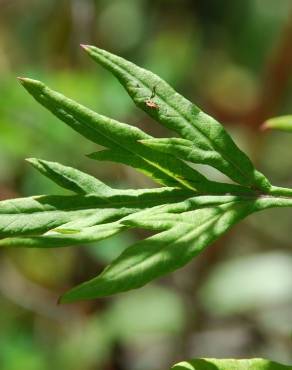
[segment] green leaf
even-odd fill
[[[41,248],[51,248],[62,247],[86,243],[96,242],[100,240],[105,239],[127,229],[127,227],[118,222],[108,222],[104,219],[104,220],[91,218],[90,221],[93,219],[96,223],[101,223],[101,224],[88,227],[82,226],[82,229],[78,229],[78,223],[64,224],[61,229],[60,227],[51,230],[43,235],[32,237],[27,237],[7,238],[0,241],[0,247],[18,247]],[[118,215],[115,212],[115,219]],[[83,223],[87,219],[82,219]],[[106,222],[103,224],[100,222]]]
[[[179,94],[163,80],[159,77],[151,72],[141,68],[126,60],[101,49],[91,46],[84,46],[84,48],[93,59],[113,73],[119,80],[137,105],[163,125],[176,132],[183,138],[191,141],[194,147],[201,151],[210,153],[210,155],[204,156],[196,156],[196,163],[201,163],[213,166],[239,184],[251,187],[263,189],[268,189],[270,185],[267,179],[260,173],[256,171],[248,157],[237,147],[231,138],[221,125],[214,119],[203,112],[199,108]],[[149,105],[149,101],[153,102],[155,106]]]
[[[105,186],[101,192],[82,195],[64,196],[40,196],[1,201],[0,204],[0,237],[4,238],[44,233],[57,228],[68,229],[93,226],[99,224],[119,219],[129,214],[148,207],[152,207],[161,204],[176,202],[192,194],[192,192],[174,188],[168,188],[129,190],[124,190],[112,189]],[[81,172],[78,172],[78,184],[84,184],[89,177],[92,185],[94,179],[86,175],[83,177]],[[76,173],[75,170],[65,167],[66,180],[71,173],[71,180]],[[8,241],[3,239],[0,245],[7,245]],[[53,167],[59,169],[63,167],[55,163]],[[98,185],[97,190],[101,189]]]
[[[156,181],[164,185],[171,186],[179,186],[194,189],[198,187],[202,190],[205,185],[210,183],[204,176],[177,159],[170,156],[164,155],[157,157],[154,152],[138,142],[138,140],[146,139],[152,137],[137,128],[117,121],[98,114],[68,98],[46,87],[42,82],[26,78],[20,78],[22,84],[31,95],[41,104],[68,125],[85,137],[98,144],[106,147],[119,154],[119,158],[127,158],[127,162],[132,159],[134,167],[149,175]]]
[[[292,115],[284,115],[286,116],[281,116],[269,119],[262,125],[262,128],[263,130],[268,129],[276,129],[278,130],[291,132],[292,130]]]
[[[201,194],[225,194],[231,192],[239,194],[255,194],[251,189],[234,184],[224,184],[213,181],[209,181],[198,173],[194,174],[193,169],[187,166],[181,166],[182,162],[181,161],[177,167],[174,163],[172,168],[176,170],[176,177],[184,184],[192,184],[192,189]],[[139,169],[139,163],[136,162],[136,158],[129,154],[125,154],[121,153],[117,150],[104,150],[87,155],[91,158],[101,161],[111,161],[125,164],[137,169]],[[158,178],[159,174],[149,166],[145,165],[141,171],[146,175]],[[165,166],[172,164],[172,157],[164,158],[159,153],[160,160],[165,160]],[[156,161],[157,153],[153,152],[152,151],[153,161]]]
[[[64,188],[72,191],[78,194],[87,194],[93,193],[101,195],[108,195],[113,193],[113,189],[112,189],[99,180],[91,176],[80,171],[70,167],[64,166],[56,162],[51,162],[39,159],[34,158],[30,158],[26,160],[35,167],[41,173],[53,181],[57,184]]]
[[[195,163],[206,163],[213,166],[215,168],[219,168],[221,161],[219,153],[214,153],[214,151],[208,150],[203,150],[196,146],[196,144],[189,140],[178,138],[164,138],[160,139],[148,139],[139,141],[148,147],[161,152],[175,156],[181,159]],[[225,170],[228,171],[228,165]],[[227,172],[224,173],[227,174]]]
[[[90,299],[140,287],[153,279],[175,270],[183,266],[237,222],[255,210],[253,201],[235,200],[233,198],[219,200],[217,205],[211,206],[207,204],[217,203],[210,196],[206,199],[190,199],[184,202],[168,206],[157,207],[151,210],[140,212],[133,217],[123,219],[121,224],[159,231],[159,233],[132,246],[127,249],[97,277],[72,289],[62,297],[61,302],[69,302],[84,299]],[[204,208],[197,208],[200,200],[205,203]],[[225,200],[226,203],[218,204]]]
[[[92,47],[84,47],[92,57],[116,75],[135,102],[139,106],[159,122],[179,134],[181,138],[154,138],[137,128],[101,115],[50,89],[41,82],[25,78],[19,80],[34,98],[57,117],[85,137],[104,148],[88,157],[101,161],[109,160],[131,166],[164,186],[160,188],[129,190],[113,189],[94,177],[75,169],[58,163],[35,159],[27,160],[41,173],[62,187],[74,193],[73,195],[48,195],[0,201],[0,247],[17,247],[48,248],[95,242],[131,228],[151,229],[153,235],[129,247],[97,277],[74,288],[62,297],[61,302],[70,302],[104,296],[140,287],[153,279],[182,267],[239,221],[250,214],[272,207],[292,207],[292,189],[273,187],[264,176],[256,170],[250,160],[236,145],[221,125],[172,89],[168,84],[152,73],[108,52]],[[231,178],[236,184],[228,184],[211,181],[185,162],[201,163],[212,166]]]
[[[292,366],[284,365],[279,363],[264,359],[259,358],[247,359],[239,359],[241,360],[233,359],[223,359],[204,358],[200,359],[196,359],[189,361],[182,362],[177,364],[172,367],[173,370],[292,370]]]
[[[288,202],[280,198],[262,197],[256,200],[250,197],[232,196],[197,196],[184,201],[167,205],[163,205],[144,210],[121,219],[123,225],[158,231],[156,235],[139,242],[128,248],[98,276],[72,289],[61,297],[61,302],[65,303],[105,296],[141,287],[152,280],[182,267],[239,221],[251,214],[271,207],[286,207],[292,205],[292,199]]]

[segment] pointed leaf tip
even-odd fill
[[[267,121],[263,122],[265,123],[261,123],[263,124],[259,127],[260,131],[264,132],[268,130],[269,128],[268,123],[267,125]]]
[[[24,83],[26,78],[22,77],[17,77],[17,78],[20,83]]]
[[[36,90],[40,90],[44,88],[46,86],[40,81],[29,78],[21,77],[17,77],[19,81],[24,87],[26,90],[31,91]]]
[[[46,162],[40,159],[31,157],[32,158],[27,158],[24,160],[34,167],[37,168],[37,166],[42,165],[43,162]]]
[[[84,49],[86,51],[88,51],[90,49],[90,45],[82,44],[80,44],[80,47]]]
[[[38,81],[30,78],[24,77],[17,77],[18,80],[22,83],[27,83],[36,82],[40,82]]]
[[[25,161],[29,163],[34,163],[38,161],[36,158],[31,158],[33,157],[29,158],[25,158]]]
[[[59,305],[64,304],[75,303],[73,302],[77,301],[77,299],[73,300],[75,299],[71,299],[67,297],[67,292],[66,292],[60,296],[57,301],[58,306]]]
[[[273,117],[266,120],[261,127],[261,130],[266,130],[275,129],[283,131],[291,132],[292,130],[292,115],[285,115],[283,116]]]
[[[23,85],[26,87],[27,86],[34,86],[39,85],[39,86],[43,84],[40,81],[25,77],[17,77],[18,81]]]
[[[99,49],[94,46],[90,45],[80,44],[81,48],[83,48],[83,49],[87,54],[93,58],[94,53],[98,53],[97,52]]]
[[[36,166],[39,162],[40,161],[36,158],[25,158],[25,161],[34,167],[36,167]]]

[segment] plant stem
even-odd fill
[[[292,198],[292,189],[288,188],[274,186],[273,185],[269,191],[269,194],[272,195],[277,195],[281,196],[290,197]]]

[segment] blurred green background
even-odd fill
[[[170,134],[137,110],[117,81],[107,72],[92,62],[79,47],[80,43],[97,45],[156,72],[198,105],[224,123],[236,141],[251,157],[257,165],[277,186],[292,186],[292,137],[284,133],[262,133],[259,128],[264,119],[274,115],[291,113],[292,17],[292,0],[57,0],[0,0],[0,199],[44,193],[60,193],[59,189],[31,168],[23,159],[37,157],[60,162],[88,172],[117,187],[148,187],[153,185],[148,179],[124,166],[108,163],[99,163],[84,157],[96,148],[38,105],[17,83],[16,76],[25,76],[42,80],[51,87],[101,113],[138,126],[157,136]],[[72,305],[56,306],[57,296],[79,282],[94,276],[125,247],[144,235],[127,233],[95,245],[51,250],[2,250],[0,257],[0,370],[160,370],[167,369],[176,361],[194,357],[265,357],[288,364],[292,362],[292,281],[291,210],[270,210],[247,219],[183,269],[141,289],[110,298]],[[208,176],[219,179],[220,175],[210,172]]]

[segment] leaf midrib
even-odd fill
[[[7,215],[36,214],[40,213],[43,214],[53,212],[68,212],[72,211],[72,212],[80,210],[88,210],[101,209],[94,206],[90,206],[87,208],[83,207],[79,206],[81,207],[66,208],[59,210],[61,209],[56,209],[41,211],[43,210],[29,212],[7,213],[9,212],[2,214],[0,212],[0,216],[3,215],[3,216]],[[111,202],[107,199],[106,205],[110,205],[112,207],[108,207],[115,209],[115,205],[116,206],[123,204],[123,207],[120,208],[127,208],[127,205],[136,204],[144,204],[146,205],[150,203],[153,203],[154,200],[150,200],[143,199],[145,200],[134,200],[120,201]],[[159,199],[163,199],[167,203],[168,198],[169,199],[173,199],[174,198],[179,200],[182,199],[182,200],[186,199],[186,196],[182,195],[164,196],[160,194],[157,195],[159,195]],[[37,199],[42,199],[41,196],[37,198],[31,198],[37,201],[39,200]],[[99,207],[103,207],[102,203],[101,205],[100,203]],[[109,209],[107,208],[101,208],[104,209]],[[164,205],[162,204],[157,204],[160,205]],[[90,194],[87,195],[90,196]],[[69,195],[68,198],[70,197]]]

